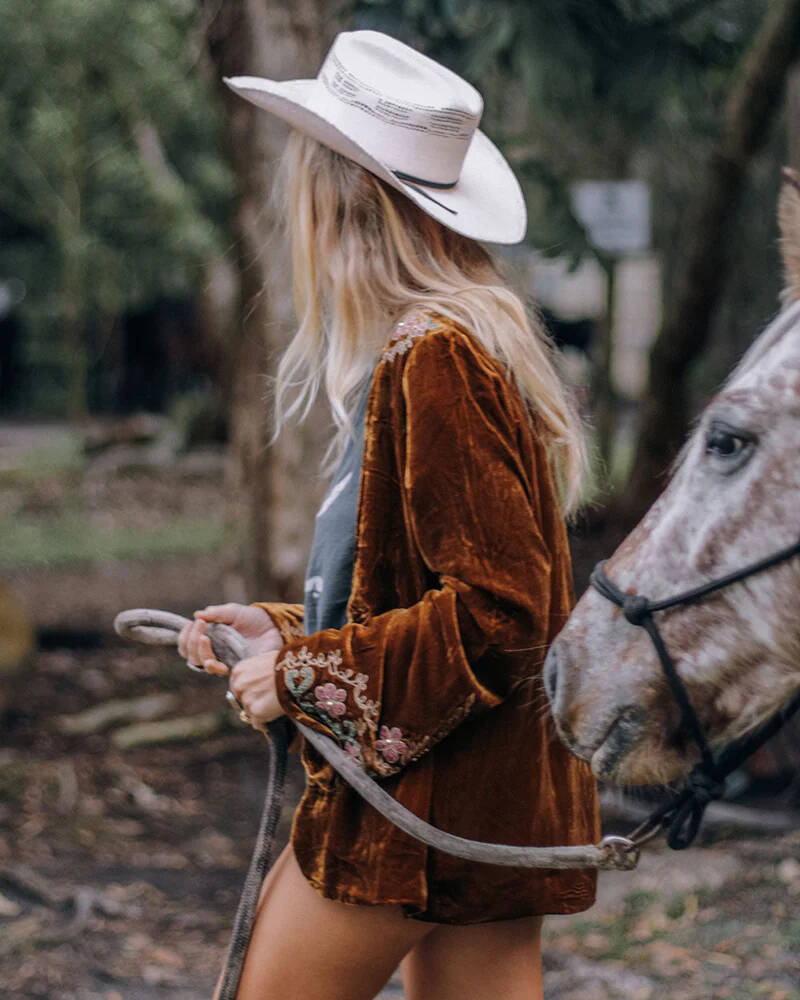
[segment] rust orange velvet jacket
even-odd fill
[[[301,605],[264,604],[285,639],[276,667],[279,699],[287,715],[335,738],[405,806],[442,829],[473,839],[531,845],[577,844],[597,841],[600,833],[595,785],[587,766],[570,755],[553,734],[539,675],[546,650],[572,608],[569,550],[543,443],[502,366],[460,324],[436,314],[420,314],[398,327],[375,372],[369,393],[357,523],[356,552],[348,625],[303,636]],[[587,871],[534,871],[472,863],[431,850],[397,829],[359,798],[308,745],[303,750],[308,785],[294,820],[292,843],[299,865],[313,886],[327,897],[358,904],[400,903],[408,915],[443,923],[468,923],[584,910],[594,901],[595,875]]]

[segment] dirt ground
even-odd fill
[[[211,995],[257,821],[266,769],[266,748],[257,735],[235,723],[223,703],[220,682],[189,674],[174,654],[111,643],[95,649],[45,649],[38,654],[16,713],[7,719],[0,759],[0,972],[6,997],[57,1000],[185,1000]],[[648,850],[637,873],[603,875],[597,905],[585,915],[551,919],[546,926],[546,994],[549,1000],[764,998],[787,1000],[800,996],[800,832],[743,839],[741,830],[714,828],[714,838],[681,855],[658,848]],[[158,693],[175,697],[167,716],[220,713],[226,729],[188,742],[121,750],[113,742],[119,726],[86,736],[61,733],[59,719],[100,703]],[[303,780],[295,765],[289,784],[295,797]],[[385,996],[402,996],[394,986]]]
[[[124,607],[159,606],[183,612],[217,598],[220,571],[213,556],[15,569],[3,573],[3,582],[29,608],[40,633],[40,649],[16,686],[13,709],[0,723],[0,979],[3,996],[15,1000],[193,1000],[211,996],[253,840],[266,778],[267,748],[260,736],[238,723],[223,701],[224,682],[189,673],[174,652],[122,644],[109,633],[113,615]],[[678,854],[659,846],[648,849],[636,873],[602,875],[597,905],[585,914],[546,922],[545,979],[547,1000],[793,1000],[800,997],[800,826],[772,805],[776,828],[755,835],[751,824],[731,818],[710,823],[698,846]],[[72,733],[64,719],[117,699],[127,703],[145,696],[161,696],[152,712],[161,719],[193,717],[202,734],[186,741],[122,748],[129,720],[117,717],[87,734]],[[295,761],[283,823],[284,837],[303,778]],[[187,495],[202,509],[202,485],[196,481]],[[607,829],[619,833],[628,827],[608,814]],[[384,998],[403,996],[396,979],[383,993]],[[204,488],[210,504],[214,486]]]

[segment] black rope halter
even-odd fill
[[[709,595],[786,561],[800,554],[799,541],[741,569],[674,596],[655,601],[639,594],[625,593],[610,580],[604,571],[605,561],[598,563],[592,573],[590,583],[598,593],[619,607],[630,624],[644,628],[652,640],[673,697],[680,709],[683,724],[699,750],[701,758],[688,775],[686,786],[665,805],[656,810],[631,837],[640,844],[664,827],[668,829],[667,843],[674,850],[689,848],[697,834],[706,806],[724,794],[726,777],[774,735],[800,708],[800,691],[761,727],[729,744],[715,757],[710,748],[686,688],[668,651],[653,616],[655,612],[695,603]]]

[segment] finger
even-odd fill
[[[203,662],[208,659],[216,659],[210,639],[207,634],[203,634],[199,641],[199,646],[202,663]]]
[[[229,671],[229,689],[235,696],[240,703],[242,699],[242,692],[241,675],[238,671],[238,663],[233,669]]]
[[[283,709],[276,697],[272,695],[264,695],[253,699],[250,704],[245,706],[248,713],[252,718],[258,720],[261,725],[265,725],[277,718],[283,713]]]
[[[187,659],[187,641],[192,624],[191,622],[182,627],[178,635],[177,645],[180,656]]]
[[[220,605],[210,606],[194,612],[194,617],[201,620],[231,624],[235,617],[238,605],[231,603]]]
[[[178,649],[181,656],[188,661],[192,663],[191,656],[191,648],[195,638],[194,623],[192,622],[183,627],[178,638]]]
[[[205,671],[210,674],[220,676],[225,676],[229,675],[229,668],[214,658],[210,658],[203,661],[203,666]]]
[[[237,662],[233,667],[231,671],[231,689],[234,685],[238,688],[242,688],[246,685],[249,673],[248,669],[249,657]]]
[[[209,644],[209,649],[204,649],[203,640],[208,641],[205,635],[205,623],[196,621],[192,623],[187,643],[188,660],[192,663],[199,664],[205,659],[213,655]]]
[[[199,662],[196,657],[196,647],[197,638],[196,623],[194,621],[187,627],[184,645],[184,655],[188,662],[197,664]]]

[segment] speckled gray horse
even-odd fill
[[[711,401],[686,447],[670,485],[642,521],[606,564],[606,573],[623,590],[658,600],[738,569],[796,541],[800,534],[800,176],[787,171],[780,202],[783,257],[787,280],[781,312],[753,344],[720,392]],[[604,779],[627,784],[656,783],[679,777],[697,760],[697,748],[682,729],[680,711],[671,695],[649,636],[626,621],[620,609],[591,589],[582,598],[548,655],[545,676],[558,731],[568,746]],[[713,594],[696,604],[657,613],[658,626],[711,746],[728,742],[767,718],[800,688],[800,557]]]

